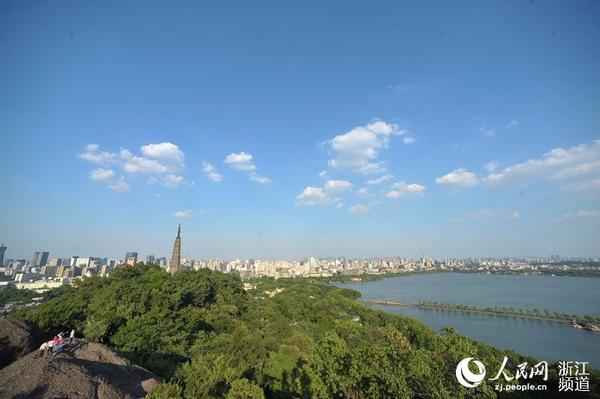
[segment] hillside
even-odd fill
[[[119,356],[102,344],[90,343],[81,340],[77,340],[64,351],[54,356],[47,354],[42,358],[38,357],[37,350],[22,357],[8,366],[0,370],[0,398],[33,398],[106,399],[137,398],[144,397],[149,389],[159,383],[156,377],[148,371]]]
[[[87,340],[104,343],[121,355],[163,377],[167,382],[153,391],[151,398],[207,398],[212,397],[243,398],[433,398],[494,397],[506,395],[495,392],[493,382],[484,381],[478,388],[468,389],[460,385],[455,378],[455,366],[465,357],[475,357],[491,369],[498,370],[505,355],[509,357],[508,368],[514,371],[521,362],[532,364],[537,361],[513,352],[500,350],[464,337],[449,329],[439,334],[415,320],[370,309],[359,302],[357,292],[307,280],[276,281],[265,279],[257,282],[256,289],[245,291],[238,277],[207,270],[185,271],[170,275],[154,266],[138,266],[118,268],[109,278],[85,278],[74,287],[66,287],[53,291],[47,300],[34,309],[18,311],[14,315],[36,322],[44,333],[73,329],[84,334]],[[592,371],[589,397],[598,397],[598,374]],[[550,367],[548,391],[557,391],[556,367]],[[523,392],[521,397],[536,397],[534,392]]]

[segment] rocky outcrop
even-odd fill
[[[102,399],[131,399],[144,397],[150,389],[159,383],[158,378],[146,369],[133,364],[113,352],[104,345],[75,340],[72,345],[66,345],[64,351],[55,355],[48,353],[41,358],[37,350],[19,359],[0,371],[0,398],[37,398]]]
[[[10,318],[0,318],[0,368],[4,367],[37,348],[42,342],[38,328],[34,323],[22,320]]]

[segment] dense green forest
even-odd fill
[[[159,374],[166,381],[149,396],[153,398],[204,398],[211,397],[244,398],[480,398],[501,396],[487,380],[475,389],[463,388],[455,379],[455,366],[466,356],[480,360],[491,370],[497,370],[506,354],[509,358],[508,370],[515,370],[524,361],[534,364],[535,360],[512,352],[502,351],[459,335],[450,329],[438,334],[415,320],[370,309],[359,302],[357,292],[315,281],[299,280],[276,281],[269,279],[258,280],[255,289],[244,291],[242,282],[235,276],[207,270],[183,271],[170,276],[158,267],[138,264],[132,267],[120,267],[108,277],[85,278],[72,285],[52,290],[45,301],[35,308],[16,311],[17,316],[35,321],[48,336],[73,328],[89,340],[105,343],[134,362]],[[557,391],[556,367],[550,367],[549,391]],[[598,373],[593,371],[591,390],[597,390]]]

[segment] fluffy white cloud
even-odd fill
[[[367,181],[366,183],[369,185],[378,185],[383,183],[393,178],[393,175],[385,175],[378,178],[372,179]]]
[[[402,198],[410,196],[421,195],[426,189],[426,187],[422,185],[414,183],[410,184],[407,184],[403,182],[399,182],[392,184],[391,189],[386,195],[388,198],[392,198],[394,199],[398,198]]]
[[[587,174],[600,171],[600,152],[600,140],[594,140],[590,144],[584,143],[568,148],[555,148],[544,154],[541,158],[535,159],[530,159],[525,162],[517,164],[504,168],[501,172],[489,174],[485,179],[486,182],[495,183],[504,181],[511,178],[521,177],[525,177],[533,175],[550,175],[557,179]]]
[[[475,174],[475,173],[468,171],[462,167],[454,170],[441,177],[437,177],[435,180],[437,184],[439,184],[457,187],[468,187],[476,185],[479,181]]]
[[[339,203],[340,199],[335,197],[333,197],[322,188],[316,187],[308,186],[297,196],[295,204],[301,206],[327,206],[332,204]]]
[[[379,203],[380,202],[374,201],[369,203],[365,203],[359,202],[349,207],[348,210],[349,213],[355,215],[368,213],[372,211],[376,208]]]
[[[598,210],[580,210],[580,211],[569,213],[563,214],[560,219],[561,220],[584,219],[599,219],[600,217],[600,211]]]
[[[348,181],[344,180],[327,180],[325,183],[324,188],[326,191],[333,192],[340,192],[349,190],[352,188],[352,184]]]
[[[97,169],[92,170],[89,175],[89,178],[93,180],[100,181],[105,181],[109,179],[114,175],[114,171],[110,169],[97,168]]]
[[[185,178],[182,176],[171,174],[161,176],[152,176],[148,179],[148,183],[155,184],[159,184],[165,187],[172,188],[176,188],[181,186],[186,183]]]
[[[181,211],[177,211],[174,215],[174,217],[181,218],[188,218],[193,217],[193,212],[190,210],[183,210]]]
[[[220,182],[222,179],[222,175],[218,173],[218,172],[215,167],[211,164],[207,162],[203,162],[202,167],[202,171],[206,174],[207,178],[213,181],[214,182]]]
[[[320,177],[324,179],[328,178],[329,175],[328,175],[327,171],[324,170],[322,171],[317,175]]]
[[[168,187],[177,187],[185,183],[183,176],[177,176],[178,171],[184,170],[184,155],[177,145],[167,142],[145,145],[140,148],[142,156],[133,154],[130,150],[122,148],[118,154],[99,150],[99,144],[88,144],[82,153],[77,154],[78,157],[89,162],[105,165],[116,165],[128,174],[136,175],[141,174],[151,175],[147,182],[161,184]],[[131,188],[123,175],[116,179],[114,169],[98,168],[91,171],[89,177],[91,179],[108,183],[108,187],[114,191],[126,191]]]
[[[156,144],[150,144],[142,146],[141,150],[145,157],[148,158],[163,160],[167,162],[171,162],[181,166],[183,166],[184,162],[184,157],[183,152],[179,147],[172,143],[160,143]]]
[[[124,161],[123,168],[126,172],[133,174],[142,173],[158,174],[162,173],[166,173],[169,169],[163,164],[156,160],[146,158],[133,155],[129,150],[123,149],[120,152],[120,158]]]
[[[231,153],[225,158],[224,162],[233,168],[239,170],[249,172],[256,170],[256,166],[251,162],[253,158],[251,154],[243,152],[238,153]]]
[[[125,180],[124,176],[120,176],[118,179],[112,182],[108,185],[109,189],[110,189],[116,192],[124,192],[129,191],[130,187],[130,186]]]
[[[246,173],[251,180],[257,183],[262,184],[267,184],[272,182],[272,180],[257,173],[257,168],[252,161],[254,157],[250,154],[245,152],[240,152],[238,153],[231,153],[225,158],[224,162],[234,169],[241,171]]]
[[[115,163],[117,159],[117,154],[109,152],[103,151],[99,151],[99,144],[88,144],[85,149],[82,153],[77,154],[78,157],[86,161],[98,164],[105,165]]]
[[[117,178],[115,178],[115,172],[111,169],[98,168],[90,171],[89,178],[92,180],[101,182],[105,183],[110,190],[117,192],[122,192],[129,191],[130,186],[125,180],[124,176],[120,176]]]
[[[333,169],[344,170],[363,174],[376,173],[385,170],[383,162],[378,160],[379,152],[384,149],[388,148],[390,137],[394,135],[404,136],[404,142],[408,144],[414,141],[407,130],[401,129],[396,124],[392,124],[378,120],[367,125],[357,127],[346,133],[336,136],[328,142],[336,156],[328,161],[328,165]]]
[[[324,206],[335,205],[338,209],[340,207],[341,199],[335,195],[349,190],[354,186],[349,181],[343,180],[327,180],[323,187],[319,187],[307,186],[296,198],[295,204],[301,206]]]
[[[263,176],[256,173],[253,173],[249,175],[249,178],[253,181],[260,184],[267,184],[272,183],[272,180],[269,178]]]

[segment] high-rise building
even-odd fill
[[[7,248],[7,247],[3,245],[5,244],[1,244],[0,247],[0,267],[4,266],[4,255]]]
[[[181,225],[179,225],[178,230],[177,236],[174,243],[172,255],[168,270],[171,274],[181,270],[181,240],[180,235]]]
[[[134,259],[133,260],[131,264],[133,264],[137,263],[138,259],[138,253],[136,252],[127,252],[124,259],[125,261],[125,263],[130,264],[130,258]]]
[[[62,259],[60,258],[54,257],[48,262],[47,266],[58,266],[62,265]]]
[[[35,267],[39,267],[44,266],[48,263],[49,252],[36,252],[38,251],[34,252],[33,257],[31,261],[31,265]]]
[[[154,264],[155,262],[155,256],[153,255],[148,255],[146,258],[146,264]]]

